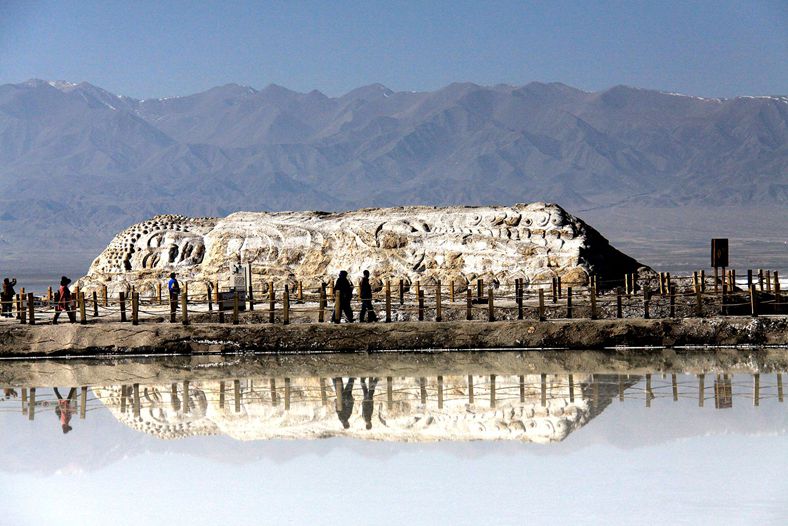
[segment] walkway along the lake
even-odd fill
[[[634,275],[625,276],[625,287],[602,293],[592,277],[590,286],[564,286],[558,278],[541,288],[527,287],[519,279],[510,286],[486,287],[480,278],[474,286],[463,284],[463,295],[455,292],[455,283],[405,284],[400,279],[394,288],[389,280],[375,297],[380,322],[359,324],[330,324],[331,317],[337,315],[338,296],[323,283],[307,292],[300,281],[292,290],[287,284],[279,295],[272,280],[259,290],[221,292],[217,284],[185,284],[178,304],[163,303],[160,289],[154,297],[142,297],[135,291],[110,299],[106,287],[86,293],[75,289],[77,324],[51,325],[53,299],[50,291],[44,298],[22,292],[14,303],[15,318],[0,318],[0,356],[76,353],[170,352],[307,351],[343,351],[436,348],[440,349],[495,348],[598,348],[618,345],[641,346],[694,345],[788,345],[788,303],[781,292],[777,273],[760,274],[746,289],[738,288],[732,272],[710,282],[701,272],[685,278],[673,278],[664,273],[638,281]],[[329,307],[327,298],[335,298],[334,308]],[[204,293],[193,292],[200,285]]]

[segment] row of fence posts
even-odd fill
[[[752,269],[747,271],[747,283],[752,317],[759,315],[758,293],[774,294],[777,304],[782,300],[778,272],[760,269],[757,275],[757,287]],[[35,303],[33,293],[26,293],[23,287],[16,296],[17,317],[23,323],[35,324]],[[565,296],[566,308],[566,318],[574,318],[573,289],[570,285],[564,289],[560,277],[554,277],[550,289],[553,305]],[[630,299],[637,289],[637,274],[628,272],[624,277],[624,288],[616,288],[616,318],[623,318],[623,295]],[[663,297],[669,297],[670,317],[675,317],[676,288],[669,273],[659,272],[658,293]],[[715,268],[714,292],[722,294],[723,301],[735,288],[735,270],[722,270],[721,278]],[[188,283],[184,283],[184,291],[179,298],[170,297],[170,322],[177,323],[177,307],[180,300],[182,324],[189,325],[188,298]],[[693,272],[692,285],[696,299],[696,315],[701,316],[703,312],[703,295],[706,291],[705,270]],[[474,300],[471,286],[466,287],[466,320],[473,320],[473,303],[483,303],[484,279],[476,280],[476,299]],[[220,324],[225,322],[225,307],[220,297],[219,282],[207,286],[208,309],[212,312],[214,298],[217,305]],[[517,319],[524,319],[524,278],[517,278],[515,282],[515,298],[517,309]],[[597,298],[600,294],[596,277],[591,275],[589,291],[591,319],[597,319]],[[414,294],[417,300],[418,321],[424,321],[425,298],[420,281],[416,280],[414,284]],[[87,324],[85,294],[75,287],[75,295],[80,324]],[[384,283],[385,303],[385,322],[392,322],[392,300],[390,279]],[[273,280],[268,282],[269,322],[275,323],[276,293]],[[282,301],[282,324],[290,324],[290,289],[286,283]],[[441,280],[437,280],[435,291],[435,321],[443,321]],[[324,323],[327,300],[326,284],[322,282],[320,290],[318,321]],[[131,289],[131,318],[134,325],[139,323],[139,293]],[[329,282],[329,293],[334,299],[334,319],[339,321],[341,304],[340,291],[333,291],[333,283]],[[546,318],[545,289],[538,288],[538,319],[543,322]],[[645,285],[641,287],[643,294],[643,315],[646,320],[650,318],[649,303],[653,292]],[[493,287],[488,287],[486,298],[489,321],[495,321],[495,312]],[[232,309],[232,324],[239,324],[240,299],[238,292],[234,292]],[[119,292],[120,320],[126,323],[126,293]],[[99,317],[98,291],[92,291],[93,317]],[[255,304],[253,286],[249,285],[247,298],[249,310],[253,312]],[[399,279],[399,304],[404,305],[404,279]],[[452,280],[449,285],[449,301],[455,303],[455,284]],[[297,286],[297,302],[303,303],[303,286],[300,280]],[[104,306],[109,306],[107,286],[102,286],[101,293]],[[160,282],[157,286],[157,302],[162,305],[162,288]],[[52,303],[52,287],[47,292],[47,302]]]

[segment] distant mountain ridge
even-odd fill
[[[211,216],[242,210],[346,209],[370,206],[477,204],[553,201],[574,211],[611,206],[788,206],[788,96],[707,99],[620,86],[592,94],[559,83],[485,86],[460,82],[432,92],[396,92],[376,83],[335,98],[316,91],[301,94],[273,84],[261,90],[230,84],[185,97],[139,100],[114,94],[90,84],[35,80],[0,86],[0,250],[44,245],[101,247],[124,226],[159,213]]]

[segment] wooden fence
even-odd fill
[[[486,284],[482,278],[472,283],[408,282],[402,279],[385,279],[381,289],[373,294],[374,310],[380,322],[408,321],[483,320],[521,320],[638,318],[642,319],[739,315],[788,314],[788,305],[781,291],[778,272],[747,271],[747,287],[737,287],[735,271],[730,270],[715,278],[708,278],[702,270],[690,276],[672,277],[668,272],[638,277],[635,273],[624,276],[623,287],[610,288],[592,276],[588,284],[564,284],[559,277],[543,283],[526,283],[520,278],[508,284]],[[267,279],[243,291],[221,290],[218,283],[184,283],[182,294],[178,298],[163,297],[161,284],[157,285],[155,295],[141,296],[135,289],[111,298],[105,286],[87,293],[74,288],[70,310],[81,324],[109,321],[129,322],[133,324],[168,319],[172,323],[245,323],[338,322],[342,316],[340,292],[333,290],[332,282],[305,284],[301,281],[292,281],[277,290],[275,280]],[[55,304],[51,287],[46,295],[37,297],[22,288],[12,303],[13,316],[21,323],[38,324],[54,312]],[[360,309],[360,299],[356,293],[351,304],[356,313]]]

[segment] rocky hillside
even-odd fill
[[[33,247],[100,248],[121,228],[154,214],[177,213],[194,216],[222,216],[237,210],[339,210],[368,206],[488,204],[541,201],[556,201],[574,211],[610,207],[785,206],[788,202],[788,102],[787,96],[707,99],[622,87],[591,94],[558,83],[484,87],[473,84],[453,84],[433,92],[394,92],[380,85],[365,86],[335,98],[316,91],[300,94],[275,85],[259,90],[230,84],[190,96],[153,100],[138,100],[116,95],[91,85],[33,80],[0,88],[0,252],[24,251]]]

